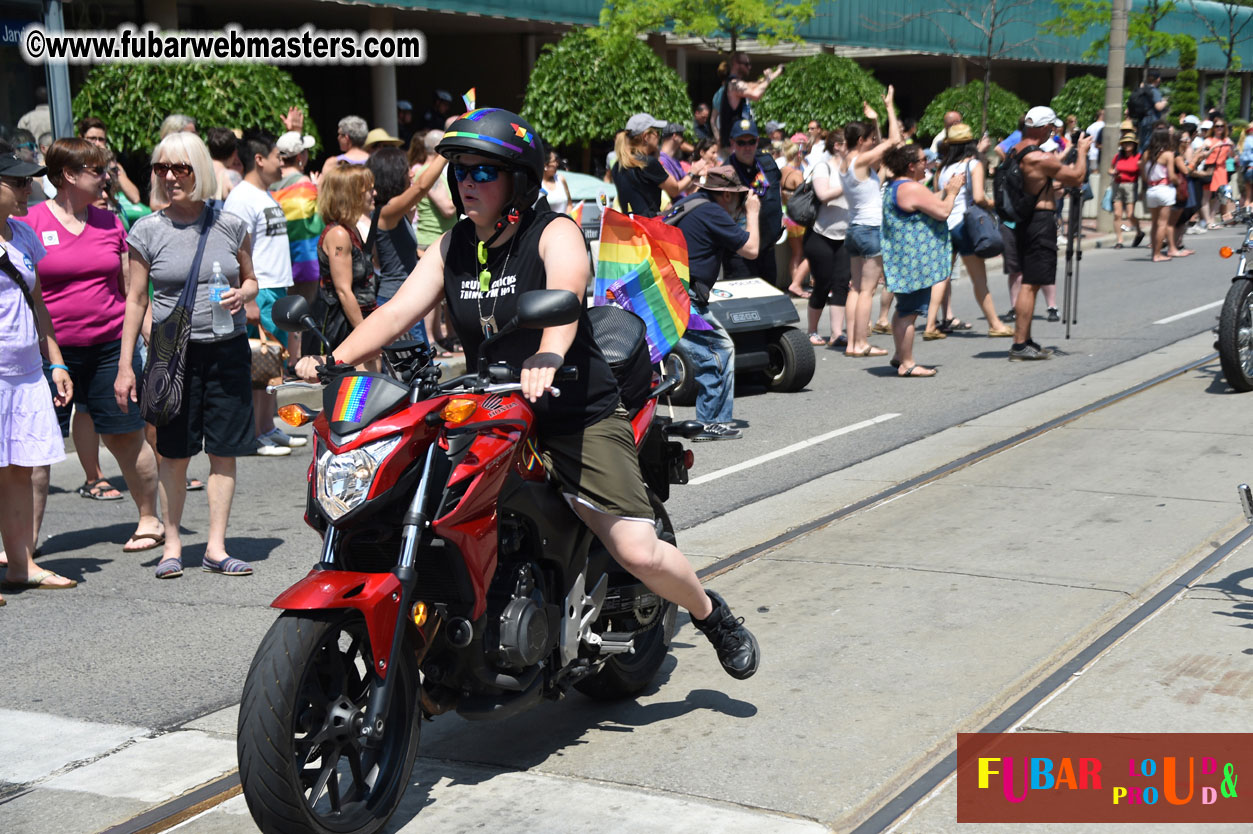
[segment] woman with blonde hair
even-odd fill
[[[325,171],[319,181],[317,205],[319,215],[327,225],[318,240],[319,290],[313,306],[315,319],[333,349],[373,311],[377,304],[377,289],[372,262],[358,221],[372,213],[374,202],[374,176],[365,165],[340,164]],[[304,336],[303,352],[307,355],[319,354],[324,351],[317,336],[311,333]]]
[[[790,219],[786,213],[786,206],[793,193],[804,181],[802,147],[791,141],[785,141],[782,145],[782,154],[786,164],[781,170],[780,184],[782,201],[785,211],[783,218],[790,253],[789,264],[790,281],[787,292],[797,298],[808,299],[811,292],[804,290],[804,281],[809,276],[810,268],[802,247],[805,229]]]
[[[192,283],[190,338],[186,348],[182,410],[167,423],[156,428],[159,480],[165,496],[164,547],[155,575],[162,580],[183,574],[180,522],[187,490],[186,474],[190,458],[204,449],[211,465],[208,483],[209,529],[202,570],[228,576],[251,575],[249,564],[226,553],[226,530],[236,482],[236,457],[256,452],[251,374],[251,356],[245,328],[244,304],[255,300],[259,290],[252,264],[251,247],[246,222],[207,203],[218,186],[207,146],[195,133],[175,132],[164,138],[153,151],[152,168],[163,209],[136,221],[128,236],[130,272],[114,395],[123,413],[138,403],[138,387],[133,366],[133,351],[149,305],[149,281],[152,285],[152,321],[162,323],[174,312],[186,284]],[[220,334],[214,326],[210,282],[217,268],[229,284],[219,303],[231,314],[230,330]],[[196,252],[203,251],[195,274]]]
[[[688,175],[678,181],[663,168],[658,156],[660,145],[660,131],[668,124],[645,113],[637,113],[628,120],[624,131],[618,133],[615,140],[616,160],[612,169],[612,179],[618,193],[619,203],[623,212],[649,217],[656,216],[660,211],[662,190],[673,200],[699,180],[707,167],[703,161],[697,159]]]

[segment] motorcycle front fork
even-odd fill
[[[429,500],[432,489],[432,472],[436,454],[440,452],[438,444],[432,443],[428,449],[418,487],[402,522],[402,539],[400,557],[396,568],[392,571],[401,584],[401,598],[393,633],[389,655],[394,665],[403,648],[404,636],[417,583],[417,574],[414,564],[419,545],[429,523]],[[374,688],[365,712],[360,735],[366,746],[376,746],[382,742],[386,729],[385,717],[390,707],[398,673],[393,670],[393,674],[387,674],[380,685]]]

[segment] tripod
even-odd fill
[[[1081,244],[1082,232],[1081,222],[1083,201],[1080,187],[1069,187],[1063,191],[1070,199],[1068,211],[1066,238],[1066,268],[1064,277],[1062,315],[1066,325],[1065,338],[1070,340],[1070,326],[1077,323],[1077,306],[1082,250]]]

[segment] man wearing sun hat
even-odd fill
[[[1038,293],[1041,287],[1055,285],[1057,266],[1057,232],[1054,216],[1056,206],[1052,184],[1055,179],[1063,188],[1079,187],[1084,181],[1087,173],[1088,151],[1092,141],[1089,135],[1079,137],[1077,158],[1065,165],[1059,155],[1042,150],[1041,146],[1052,134],[1058,119],[1053,109],[1039,105],[1028,110],[1023,122],[1023,137],[1010,151],[1010,156],[1017,158],[1021,168],[1026,192],[1036,198],[1032,216],[1013,228],[1018,259],[1023,273],[1023,281],[1015,303],[1015,333],[1009,360],[1047,360],[1052,353],[1031,339],[1031,325]]]
[[[390,135],[385,129],[376,127],[368,132],[364,145],[366,151],[372,154],[380,148],[389,146],[394,147],[399,147],[404,144],[400,138]]]
[[[712,329],[688,329],[682,339],[687,352],[697,364],[696,373],[697,390],[696,419],[705,424],[705,430],[692,439],[699,441],[739,439],[743,432],[732,424],[734,376],[734,343],[708,307],[709,298],[723,264],[732,256],[751,259],[757,256],[760,237],[758,218],[760,202],[730,165],[710,168],[700,180],[698,192],[677,202],[667,219],[681,231],[687,240],[692,311],[708,322]],[[736,220],[743,213],[747,219],[747,228],[741,227]]]

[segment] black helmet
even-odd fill
[[[498,160],[514,172],[513,198],[509,207],[515,208],[519,213],[530,207],[537,199],[541,186],[546,159],[544,144],[532,126],[517,114],[499,108],[482,108],[467,112],[450,125],[434,150],[451,161],[461,154],[473,154]],[[459,211],[463,211],[455,179],[450,165],[447,175],[452,197]]]

